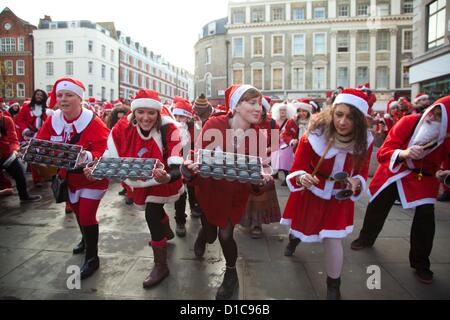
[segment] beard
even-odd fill
[[[437,139],[439,136],[441,124],[440,122],[433,121],[429,122],[425,121],[421,125],[417,134],[414,138],[412,144],[415,145],[424,145],[432,141]]]
[[[180,131],[180,135],[181,141],[183,147],[188,145],[190,142],[190,135],[187,124],[183,122],[177,122],[177,126]]]

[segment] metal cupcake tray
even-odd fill
[[[156,168],[164,168],[164,165],[158,159],[148,158],[111,158],[101,157],[93,166],[92,177],[99,179],[104,179],[102,178],[125,180],[125,179],[138,180],[148,180],[153,178],[153,170]]]
[[[38,139],[32,138],[26,147],[22,158],[25,162],[38,164],[42,165],[42,164],[53,167],[68,169],[70,170],[75,168],[79,159],[81,153],[83,149],[81,146]]]
[[[244,183],[260,184],[264,181],[263,176],[263,166],[261,157],[251,156],[239,154],[208,150],[204,149],[199,149],[197,155],[197,162],[199,166],[199,175],[204,178],[212,178],[218,180],[237,181]]]

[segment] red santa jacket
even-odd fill
[[[448,119],[450,107],[450,96],[447,96],[446,105],[438,102],[444,99],[438,100],[434,105],[427,109],[423,115],[414,114],[403,117],[392,129],[389,133],[385,141],[378,151],[377,158],[380,164],[377,169],[369,187],[369,191],[370,201],[372,201],[386,188],[391,184],[396,182],[401,201],[404,208],[413,208],[420,205],[427,204],[434,204],[439,190],[439,183],[435,176],[436,171],[438,170],[442,162],[449,157],[450,149],[450,139],[444,139],[449,130]],[[420,126],[423,122],[433,107],[441,106],[442,111],[441,132],[440,130],[439,142],[436,146],[426,151],[426,155],[423,159],[415,161],[409,159],[405,161],[398,162],[397,158],[401,150],[404,150],[411,146],[414,138],[417,134]],[[423,177],[418,177],[421,172]]]
[[[11,117],[7,116],[2,112],[0,112],[0,158],[5,159],[11,156],[11,154],[19,149],[19,142],[17,136],[13,119]]]
[[[328,200],[335,195],[337,190],[342,189],[339,183],[334,182],[326,178],[334,176],[337,172],[344,172],[348,173],[350,177],[361,180],[361,190],[364,191],[366,187],[366,183],[370,158],[373,148],[373,135],[368,131],[368,148],[366,160],[362,166],[356,171],[353,170],[352,152],[345,151],[332,146],[328,151],[320,167],[316,176],[319,180],[319,184],[312,187],[308,190],[318,197]],[[312,173],[326,149],[327,145],[326,137],[312,133],[308,135],[304,134],[301,139],[296,153],[291,171],[287,178],[287,182],[289,189],[293,192],[300,191],[304,189],[303,185],[298,185],[296,181],[297,176],[307,173]],[[362,196],[362,191],[358,195],[351,196],[351,200],[356,201]]]
[[[299,139],[299,128],[295,120],[290,118],[287,122],[283,131],[281,134],[281,138],[285,144],[290,145],[290,142],[295,139]]]
[[[25,131],[32,130],[30,131],[37,132],[42,126],[47,118],[47,114],[44,112],[40,113],[40,110],[32,110],[29,104],[24,104],[20,110],[15,120],[18,129],[19,139],[21,139],[24,135]]]
[[[53,115],[49,117],[39,131],[36,137],[40,139],[64,143],[68,143],[73,136],[77,133],[82,132],[79,141],[75,144],[81,146],[87,151],[88,161],[101,157],[106,149],[109,130],[99,117],[93,117],[93,111],[82,108],[81,116],[70,122],[66,121],[61,110],[55,111]],[[83,173],[69,173],[67,178],[70,191],[75,192],[82,189],[106,190],[108,186],[108,181],[106,180],[92,182],[87,179]],[[101,199],[104,193],[91,191],[92,194],[86,194],[86,196],[92,199]],[[59,175],[64,177],[67,173],[66,170],[59,170]]]

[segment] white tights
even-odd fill
[[[342,269],[343,263],[343,252],[342,239],[332,238],[325,238],[323,241],[325,253],[325,262],[327,275],[331,278],[336,279],[340,277]]]

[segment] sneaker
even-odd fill
[[[355,240],[351,243],[351,249],[357,251],[367,248],[369,248],[373,246],[374,245],[370,245],[364,244],[359,238]]]
[[[198,218],[202,216],[202,212],[200,208],[201,207],[195,206],[197,207],[191,208],[191,216],[195,218]]]
[[[176,225],[176,229],[175,231],[177,236],[181,238],[186,236],[186,229],[184,224],[178,224]]]
[[[261,226],[255,226],[251,228],[250,233],[252,239],[257,239],[261,238],[263,234]]]
[[[431,270],[427,269],[416,269],[415,275],[417,280],[420,282],[424,284],[431,284],[433,281],[433,273]]]
[[[444,202],[449,202],[450,200],[450,192],[446,191],[448,192],[443,192],[442,194],[437,197],[437,201]]]
[[[13,189],[11,188],[5,188],[7,189],[0,190],[0,196],[8,196],[13,195]]]
[[[29,195],[27,198],[21,199],[20,200],[21,203],[28,203],[37,202],[41,201],[42,197],[43,196],[37,195]]]

